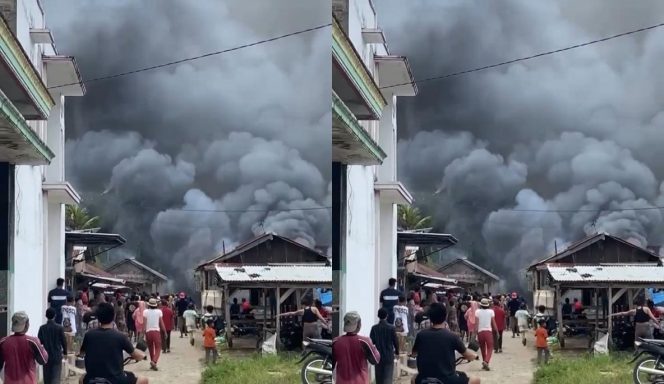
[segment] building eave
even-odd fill
[[[52,95],[77,96],[81,96],[85,95],[86,91],[76,60],[73,56],[51,55],[44,55],[42,57],[49,82],[53,84],[50,88]]]
[[[0,140],[3,144],[3,151],[0,151],[0,161],[20,165],[46,165],[50,163],[54,156],[54,154],[47,145],[40,139],[38,135],[28,124],[20,112],[1,90],[0,92]]]
[[[412,204],[413,198],[411,194],[401,182],[395,181],[396,182],[376,183],[374,185],[374,190],[379,193],[379,196],[382,201],[390,202],[394,204],[404,205],[408,206]]]
[[[339,67],[344,74],[348,81],[352,83],[353,88],[359,95],[369,110],[371,116],[361,116],[367,119],[379,120],[387,103],[386,99],[381,92],[372,75],[360,57],[352,43],[335,18],[333,16],[333,37],[332,52],[333,64]]]
[[[403,56],[385,55],[375,55],[374,58],[376,64],[378,75],[381,80],[381,89],[383,93],[387,95],[406,96],[416,96],[418,92],[418,88],[412,73],[407,57]]]
[[[42,183],[42,190],[47,193],[47,197],[49,201],[62,204],[73,205],[77,205],[81,202],[81,197],[71,184],[67,182],[63,182],[59,183]]]
[[[374,165],[378,165],[382,163],[386,156],[379,144],[375,142],[368,132],[363,128],[350,110],[338,96],[333,91],[333,102],[332,106],[333,122],[332,134],[333,160],[347,164]]]
[[[26,105],[21,106],[21,113],[25,119],[34,120],[47,120],[50,112],[55,103],[41,77],[18,40],[1,14],[0,17],[0,76],[10,79],[11,78],[18,88],[16,97],[23,103],[23,98],[18,98],[18,93],[21,93],[25,98]]]

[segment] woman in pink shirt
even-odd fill
[[[146,309],[146,305],[145,301],[141,300],[138,303],[137,307],[132,316],[134,320],[136,331],[137,337],[137,341],[144,341],[145,332],[144,325],[144,318],[143,314],[145,309]]]
[[[464,316],[465,316],[467,322],[469,337],[469,341],[473,341],[476,340],[477,333],[476,326],[476,318],[475,313],[479,306],[477,302],[471,299],[469,307]]]

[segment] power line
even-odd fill
[[[484,66],[443,75],[426,78],[409,82],[402,83],[379,87],[381,89],[386,89],[401,86],[415,84],[443,79],[485,70],[523,61],[563,52],[603,42],[633,34],[639,33],[655,29],[664,26],[664,23],[660,23],[655,25],[617,34],[599,39],[558,49],[511,60]]]
[[[79,82],[75,82],[48,87],[47,89],[51,89],[60,88],[73,85],[84,84],[121,77],[138,73],[152,70],[174,65],[209,57],[243,49],[271,42],[285,38],[318,30],[331,26],[331,23],[326,24],[270,38],[242,45],[227,49],[207,53],[196,56],[178,60],[151,66],[120,73],[90,79]]]

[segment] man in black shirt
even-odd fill
[[[50,307],[54,309],[56,314],[55,321],[56,323],[61,325],[63,320],[61,309],[62,306],[65,305],[67,297],[71,295],[64,287],[64,282],[65,282],[63,278],[58,278],[56,282],[56,288],[52,289],[48,294],[47,300]]]
[[[380,294],[379,300],[382,305],[382,308],[386,309],[388,314],[387,323],[394,324],[395,316],[393,310],[393,306],[397,305],[399,297],[402,295],[401,291],[396,289],[396,284],[397,280],[391,277],[388,282],[388,288],[384,289]]]
[[[241,311],[240,306],[238,302],[237,298],[233,298],[233,304],[230,305],[230,313],[231,319],[238,319]]]
[[[416,378],[416,383],[420,384],[424,379],[433,378],[440,380],[445,384],[480,384],[480,379],[475,377],[470,378],[464,373],[456,372],[456,351],[469,361],[478,359],[478,355],[466,347],[460,337],[446,329],[444,324],[447,316],[445,306],[440,303],[432,303],[428,312],[432,324],[431,328],[422,330],[417,334],[411,354],[417,357],[417,366],[419,374]]]
[[[572,306],[569,298],[565,298],[565,302],[562,306],[562,315],[564,319],[568,319],[571,317],[572,311]]]
[[[510,327],[512,331],[512,338],[515,338],[516,336],[520,336],[520,331],[518,326],[518,322],[516,318],[516,313],[520,308],[522,303],[515,291],[512,295],[511,299],[508,303],[509,316],[509,321]]]
[[[47,308],[46,313],[47,323],[40,327],[38,333],[38,337],[48,354],[48,360],[43,369],[44,380],[44,384],[49,384],[60,383],[60,379],[61,375],[63,354],[67,354],[67,344],[63,326],[55,323],[54,320],[56,314],[54,308]]]
[[[144,377],[137,377],[131,372],[125,372],[123,368],[124,356],[124,351],[137,361],[145,360],[146,356],[143,352],[135,348],[127,336],[113,329],[113,322],[115,315],[114,306],[108,303],[100,303],[97,307],[96,314],[100,324],[99,328],[86,331],[79,354],[85,356],[86,375],[81,378],[80,383],[87,384],[99,379],[107,379],[113,384],[148,384],[148,379]]]
[[[179,299],[176,303],[177,315],[177,326],[180,331],[180,339],[188,335],[187,329],[183,315],[186,310],[187,310],[189,306],[189,302],[186,298],[184,291],[179,294]]]
[[[395,327],[385,322],[388,315],[386,308],[379,308],[378,313],[379,323],[372,327],[370,333],[370,338],[380,354],[381,358],[378,364],[375,366],[376,384],[392,384],[394,380],[394,356],[399,354],[399,345]]]

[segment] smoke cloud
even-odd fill
[[[123,255],[130,252],[172,277],[180,287],[192,278],[192,266],[263,231],[273,231],[313,247],[329,248],[331,228],[330,207],[330,76],[320,76],[331,72],[329,28],[228,53],[138,74],[86,84],[87,96],[67,99],[67,177],[83,195],[85,204],[102,219],[104,230],[118,232],[129,239]],[[268,0],[247,2],[223,1],[77,1],[44,0],[46,17],[61,53],[74,55],[86,80],[229,48],[325,24],[330,22],[330,2],[291,0],[276,5]]]
[[[456,253],[463,252],[502,274],[516,287],[523,267],[572,241],[599,230],[634,240],[643,246],[662,245],[662,211],[653,208],[663,204],[664,163],[659,149],[664,143],[661,127],[664,120],[664,82],[659,69],[664,56],[664,31],[659,29],[541,58],[419,85],[419,96],[399,99],[399,176],[413,192],[424,211],[434,216],[437,230],[451,232],[461,239]],[[377,10],[392,51],[408,56],[416,78],[425,78],[469,69],[563,47],[655,24],[664,9],[662,2],[587,1],[582,4],[569,0],[538,2],[524,0],[482,1],[411,1],[407,13],[399,0],[378,0]]]

